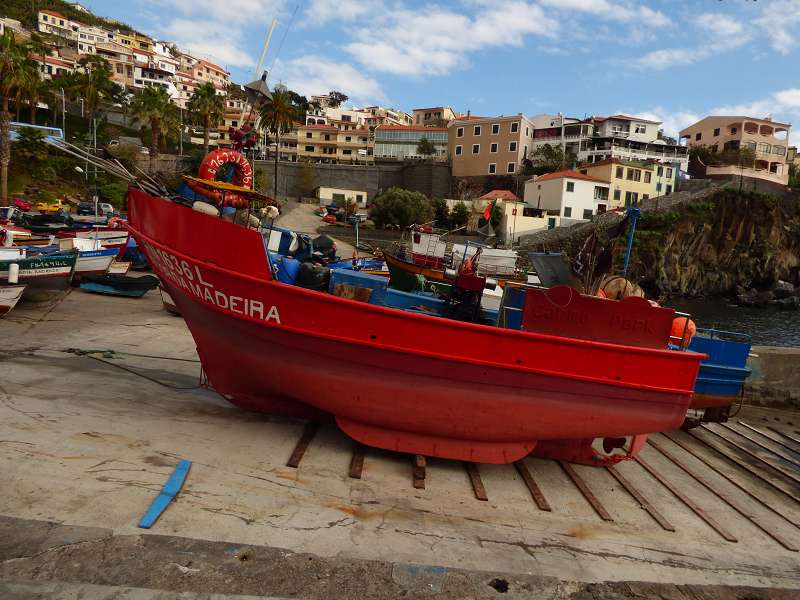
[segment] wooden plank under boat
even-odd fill
[[[129,229],[184,318],[194,338],[204,370],[216,392],[243,409],[305,417],[333,415],[344,432],[361,443],[391,450],[477,462],[509,463],[528,455],[540,441],[582,441],[632,436],[634,451],[642,447],[643,434],[679,427],[686,412],[703,354],[667,349],[666,338],[661,347],[644,347],[462,322],[374,305],[280,282],[272,276],[261,234],[132,188],[128,193]],[[591,319],[591,313],[571,315],[568,306],[541,316],[550,319]],[[623,339],[627,325],[622,319],[604,325]],[[638,307],[647,324],[648,307]]]

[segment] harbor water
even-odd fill
[[[724,299],[695,300],[673,299],[665,304],[678,310],[689,313],[699,328],[714,328],[722,330],[746,333],[752,336],[753,345],[800,347],[800,311],[789,311],[779,310],[775,307],[760,308],[735,306]]]

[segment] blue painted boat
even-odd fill
[[[130,297],[141,297],[150,290],[159,286],[159,279],[151,275],[147,275],[136,277],[132,277],[121,275],[107,274],[100,276],[92,276],[84,277],[80,284],[80,288],[90,292],[110,295]]]
[[[708,358],[701,362],[699,373],[695,385],[693,398],[690,405],[690,409],[706,409],[706,414],[703,420],[711,420],[716,415],[725,420],[730,408],[741,394],[743,386],[752,371],[745,365],[751,349],[751,339],[749,335],[712,329],[698,329],[697,335],[693,337],[688,347],[689,350],[707,354]]]
[[[150,268],[149,262],[144,254],[138,249],[138,245],[133,237],[129,237],[123,256],[123,260],[131,263],[131,269],[136,270],[145,270]]]

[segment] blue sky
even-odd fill
[[[337,89],[351,96],[350,105],[383,104],[407,110],[443,104],[478,115],[564,113],[570,116],[601,115],[623,112],[662,120],[670,133],[711,112],[745,113],[758,117],[770,114],[776,119],[800,121],[800,0],[451,0],[434,3],[407,0],[90,0],[82,2],[96,13],[122,20],[160,39],[169,40],[227,67],[236,82],[249,82],[273,15],[279,19],[265,63],[271,67],[270,84],[280,81],[306,95]]]

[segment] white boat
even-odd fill
[[[82,276],[89,275],[101,275],[107,273],[118,252],[116,248],[103,248],[95,250],[83,250],[79,251],[74,274],[74,278],[79,281]]]
[[[24,285],[0,285],[0,317],[11,311],[20,299],[26,286]]]

